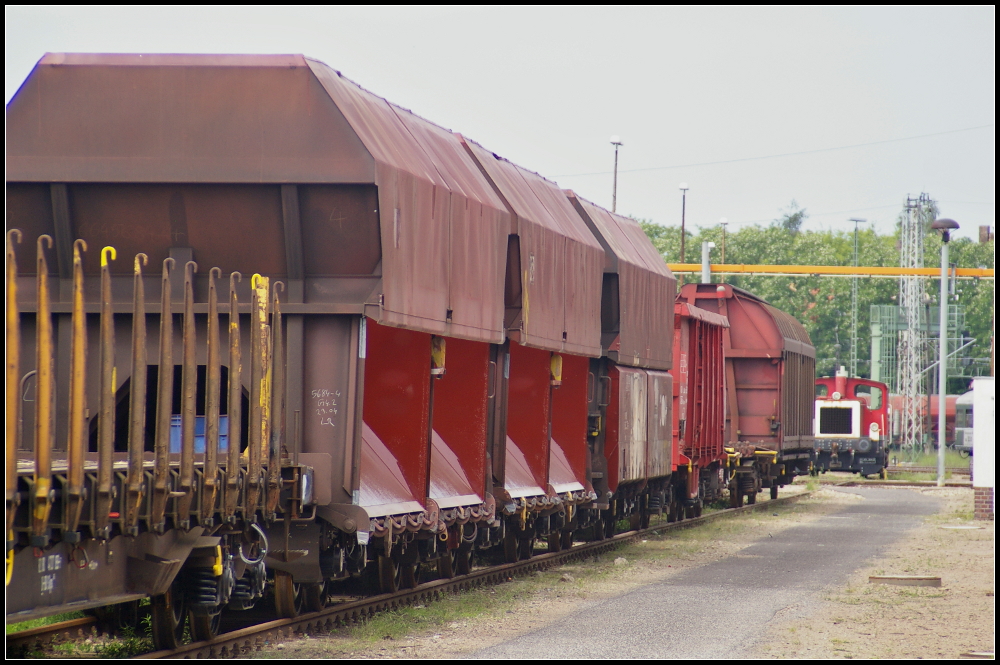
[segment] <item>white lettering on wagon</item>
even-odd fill
[[[50,593],[55,589],[56,579],[55,571],[61,570],[64,563],[63,556],[59,554],[40,556],[37,560],[37,565],[38,571],[41,575],[40,580],[40,590],[41,594],[46,594]]]
[[[339,390],[319,389],[312,389],[311,396],[315,413],[319,418],[320,426],[327,425],[335,427],[334,420],[339,411],[338,400],[341,394]]]

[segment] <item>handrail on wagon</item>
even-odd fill
[[[710,264],[710,271],[714,274],[788,275],[822,275],[844,277],[886,277],[917,276],[936,277],[940,275],[940,268],[906,268],[890,266],[818,266],[796,265]],[[952,268],[951,273],[952,277],[994,279],[994,269],[980,268]],[[673,273],[701,273],[702,264],[684,263],[667,263]]]

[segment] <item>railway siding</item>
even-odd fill
[[[571,550],[538,555],[526,561],[487,568],[465,576],[431,582],[414,589],[342,604],[295,619],[282,619],[224,634],[212,640],[190,644],[177,649],[146,654],[141,658],[195,658],[232,657],[249,654],[262,650],[267,654],[279,656],[269,650],[288,640],[306,636],[324,635],[339,627],[355,625],[384,612],[429,603],[447,594],[505,582],[519,576],[535,574],[569,562],[590,560],[595,556],[650,537],[654,532],[660,534],[693,528],[743,514],[772,511],[779,506],[784,507],[811,496],[812,492],[805,491],[772,501],[764,501],[738,509],[709,513],[699,518],[673,523],[663,523],[646,529],[620,534],[608,540],[575,546]]]

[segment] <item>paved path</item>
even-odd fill
[[[829,584],[841,582],[938,508],[938,500],[905,489],[843,488],[866,498],[843,510],[765,538],[729,558],[681,573],[665,582],[649,585],[621,596],[597,603],[540,629],[472,655],[481,658],[729,658],[746,655],[747,649],[777,613],[800,611],[815,599],[818,591]]]

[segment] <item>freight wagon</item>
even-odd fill
[[[20,365],[8,369],[8,561],[8,616],[14,620],[152,596],[156,644],[171,647],[189,624],[198,639],[215,634],[222,609],[246,609],[269,592],[281,617],[321,608],[336,583],[369,573],[383,592],[414,586],[429,567],[444,577],[467,572],[474,552],[495,549],[509,561],[531,556],[539,539],[555,551],[665,512],[673,519],[694,514],[728,488],[734,503],[785,483],[809,465],[813,410],[801,408],[801,385],[812,385],[813,350],[800,324],[751,295],[725,285],[687,285],[675,306],[676,280],[635,221],[610,212],[464,138],[370,93],[320,62],[297,56],[79,55],[46,54],[8,105],[7,203],[8,259],[21,258],[19,271],[8,273],[8,331],[21,331]],[[29,268],[22,248],[36,248],[36,262]]]

